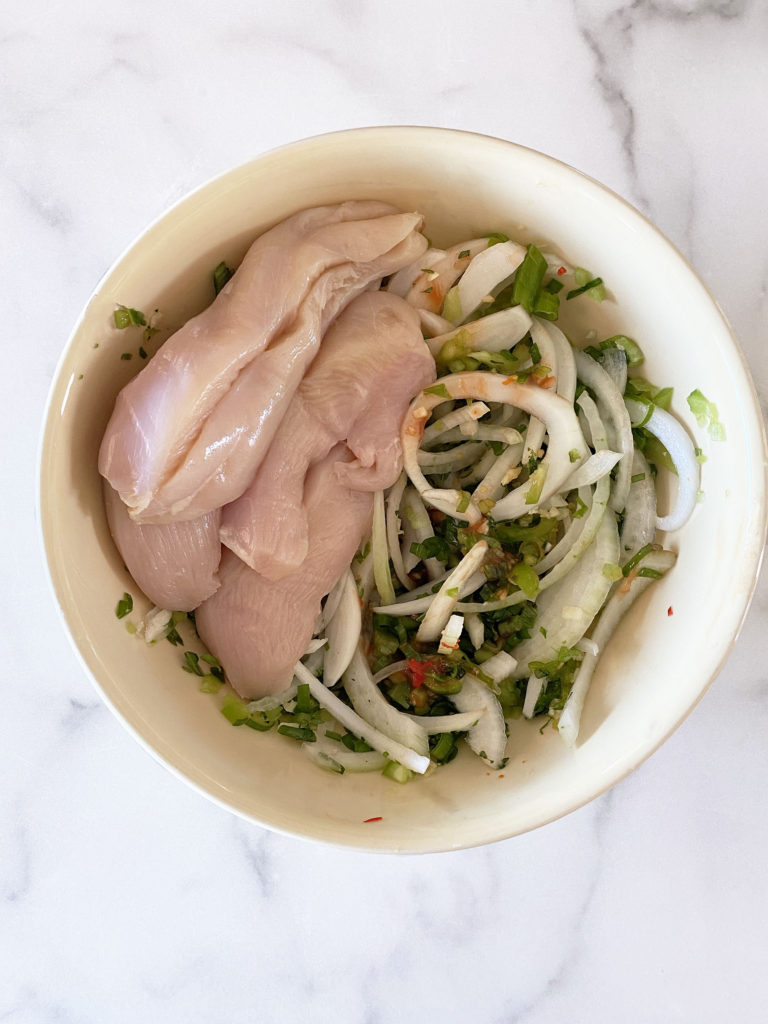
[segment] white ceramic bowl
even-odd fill
[[[74,644],[103,697],[139,740],[171,770],[217,802],[271,829],[342,846],[377,851],[426,852],[478,845],[522,833],[565,814],[605,791],[650,755],[687,715],[716,675],[736,638],[753,590],[762,550],[766,516],[765,440],[754,392],[739,349],[715,302],[685,260],[645,218],[605,187],[547,156],[498,139],[440,129],[393,127],[364,129],[320,136],[268,153],[210,182],[174,206],[139,238],[98,285],[64,351],[52,390],[42,443],[40,493],[43,538],[55,595]],[[138,346],[111,327],[115,303],[162,312],[165,325],[177,325],[211,301],[210,271],[222,259],[236,265],[251,241],[268,227],[302,207],[365,197],[381,199],[425,214],[427,235],[440,244],[498,229],[517,239],[554,241],[573,262],[604,276],[616,303],[573,303],[606,333],[626,332],[642,343],[648,378],[676,388],[673,407],[707,455],[702,484],[705,496],[688,525],[667,543],[680,552],[676,568],[634,607],[602,658],[586,704],[580,747],[570,752],[553,732],[523,721],[511,724],[510,764],[494,774],[468,752],[428,778],[401,787],[376,775],[338,777],[315,768],[289,739],[232,727],[217,710],[221,698],[198,693],[194,678],[179,669],[179,650],[165,643],[149,648],[114,618],[115,603],[124,590],[138,593],[111,542],[104,515],[95,457],[115,396],[141,360],[121,361],[120,352]],[[696,387],[717,404],[728,442],[712,444],[690,415],[684,397]],[[573,319],[566,325],[578,341],[589,325]]]

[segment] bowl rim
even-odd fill
[[[285,836],[334,848],[367,853],[441,853],[487,845],[523,835],[576,811],[617,785],[659,749],[694,710],[722,670],[739,637],[756,590],[768,534],[768,437],[753,377],[737,336],[713,293],[684,254],[642,211],[602,182],[557,157],[507,139],[470,130],[409,124],[397,125],[360,126],[316,134],[275,146],[207,178],[163,209],[120,251],[97,281],[72,328],[58,358],[46,399],[37,451],[35,504],[38,535],[46,578],[72,649],[98,694],[122,725],[161,766],[206,798],[241,819]],[[754,482],[761,496],[755,544],[756,557],[745,585],[735,628],[717,664],[683,714],[675,719],[654,745],[642,747],[619,773],[590,795],[523,828],[497,829],[492,836],[449,845],[423,842],[382,845],[376,842],[339,840],[282,826],[259,818],[233,801],[228,801],[203,783],[190,777],[182,768],[163,754],[123,715],[96,677],[73,633],[54,578],[43,510],[46,489],[44,459],[56,421],[53,404],[61,373],[91,306],[105,282],[154,229],[180,207],[220,183],[270,156],[311,147],[321,141],[335,138],[397,136],[434,136],[472,138],[526,154],[590,184],[641,222],[670,251],[699,286],[724,326],[731,350],[738,358],[757,426],[755,468],[762,456],[762,474],[756,473]]]

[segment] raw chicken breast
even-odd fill
[[[303,491],[309,466],[325,457],[334,445],[344,440],[355,459],[340,466],[336,474],[348,487],[360,490],[377,490],[391,486],[401,470],[400,426],[413,394],[435,378],[435,363],[422,337],[418,313],[400,297],[382,292],[367,292],[351,303],[329,330],[313,363],[297,390],[255,478],[243,495],[223,510],[220,538],[249,566],[270,579],[278,579],[300,567],[308,550],[307,508]]]
[[[194,518],[236,498],[249,483],[294,390],[317,349],[323,330],[344,304],[376,280],[415,259],[426,247],[419,214],[404,214],[380,202],[354,202],[300,212],[261,236],[250,248],[237,272],[211,305],[172,336],[137,377],[120,392],[100,450],[99,470],[119,493],[136,521],[156,522]]]
[[[148,598],[160,608],[183,611],[190,611],[215,592],[219,585],[217,572],[221,555],[221,544],[219,538],[220,510],[215,511],[197,519],[180,523],[158,524],[137,524],[130,517],[126,507],[114,489],[104,481],[104,499],[109,527],[116,546],[134,580]]]
[[[290,683],[294,666],[307,648],[324,597],[347,568],[362,538],[370,528],[372,513],[372,496],[371,492],[351,491],[339,482],[338,471],[350,458],[343,445],[339,445],[309,471],[305,493],[309,525],[309,548],[307,557],[299,570],[276,582],[268,580],[251,569],[232,552],[224,548],[219,572],[221,584],[217,592],[196,611],[196,625],[202,641],[220,661],[232,686],[244,698],[255,699],[271,693],[278,693]]]

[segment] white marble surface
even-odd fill
[[[768,589],[763,578],[738,646],[712,689],[672,740],[630,778],[586,808],[535,833],[484,849],[418,858],[340,853],[267,833],[206,802],[154,762],[103,706],[71,653],[46,584],[36,530],[34,464],[44,403],[60,349],[98,277],[151,218],[206,178],[273,146],[323,131],[365,124],[418,123],[466,128],[501,136],[549,152],[607,183],[649,215],[694,262],[739,334],[763,401],[768,397],[765,186],[768,7],[762,0],[490,0],[405,3],[232,0],[225,4],[128,0],[117,6],[84,0],[59,5],[30,1],[4,7],[0,29],[3,346],[8,387],[3,405],[2,632],[5,661],[0,746],[0,1019],[14,1024],[259,1021],[409,1022],[428,1019],[514,1024],[574,1022],[759,1022],[768,1016],[768,818],[768,677],[764,644]]]

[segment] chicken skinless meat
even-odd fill
[[[101,446],[98,468],[124,500],[133,519],[148,522],[194,519],[238,497],[252,479],[289,402],[329,323],[349,301],[371,284],[416,259],[428,243],[418,232],[423,219],[378,202],[354,202],[302,211],[265,233],[251,246],[240,267],[209,308],[189,321],[169,339],[147,365],[120,393]]]
[[[355,459],[338,467],[339,479],[355,490],[382,490],[394,484],[403,463],[398,431],[413,394],[434,379],[435,363],[422,337],[418,313],[401,298],[384,292],[367,292],[352,302],[325,335],[319,352],[295,394],[255,478],[242,497],[223,509],[220,538],[249,566],[272,580],[294,571],[306,557],[308,546],[308,526],[304,487],[309,466],[323,458],[336,443],[344,440]]]
[[[220,585],[215,594],[196,609],[196,625],[202,641],[220,661],[231,685],[243,698],[252,699],[279,692],[291,682],[294,666],[308,645],[323,599],[347,568],[371,524],[373,497],[370,491],[352,491],[339,480],[339,470],[350,463],[352,457],[344,445],[337,445],[309,471],[304,494],[308,523],[308,554],[299,570],[272,582],[245,565],[231,550],[224,547],[219,571]]]
[[[216,510],[194,520],[164,524],[138,524],[131,519],[126,507],[112,487],[105,480],[103,489],[108,524],[116,546],[130,574],[146,596],[159,608],[190,612],[218,589],[218,569],[221,553],[219,534],[220,510]]]

